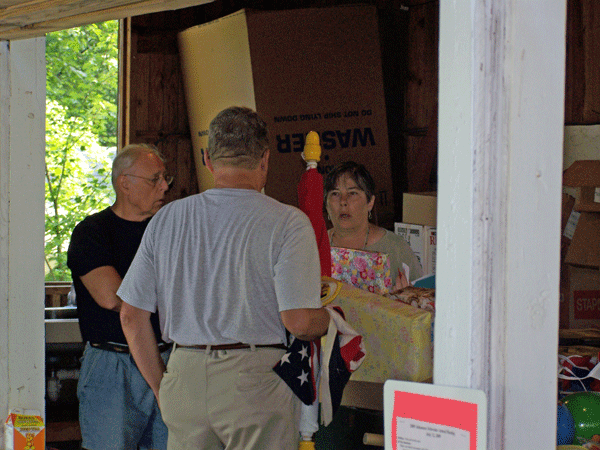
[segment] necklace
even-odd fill
[[[370,229],[370,226],[368,226],[364,244],[362,249],[364,250],[366,248],[368,241]],[[331,237],[330,242],[330,246],[334,247],[333,240],[335,235],[335,231],[333,231]]]

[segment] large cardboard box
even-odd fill
[[[437,217],[437,196],[436,192],[422,192],[418,193],[403,193],[403,203],[402,222],[406,223],[436,227]]]
[[[396,222],[394,228],[395,233],[401,236],[406,240],[418,259],[422,266],[424,275],[435,274],[436,256],[436,228],[430,226],[401,223]]]
[[[365,165],[377,181],[377,210],[379,221],[393,223],[393,195],[377,11],[373,5],[351,5],[346,6],[278,11],[241,10],[224,18],[183,31],[178,36],[188,111],[200,190],[212,188],[212,178],[202,162],[202,154],[207,146],[209,122],[220,110],[233,105],[247,106],[256,110],[268,124],[271,150],[266,194],[286,203],[297,205],[297,185],[306,166],[301,156],[306,134],[310,131],[319,132],[323,154],[318,168],[325,173],[338,163],[347,160],[354,160]]]
[[[561,296],[560,313],[560,327],[564,329],[578,329],[592,327],[600,327],[600,213],[571,211],[565,224],[566,210],[573,202],[563,196],[563,215],[562,220],[564,228],[561,245],[561,256],[565,254],[561,267],[560,292]]]

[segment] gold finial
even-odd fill
[[[304,149],[302,155],[303,159],[310,165],[314,165],[316,168],[316,163],[320,161],[321,151],[320,141],[318,133],[314,131],[310,131],[306,136]]]

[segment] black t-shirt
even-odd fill
[[[71,270],[75,290],[80,330],[84,341],[97,342],[113,342],[126,344],[126,340],[121,327],[119,313],[100,307],[92,297],[81,281],[80,277],[97,268],[104,266],[112,266],[123,279],[133,259],[141,241],[144,231],[150,219],[140,222],[124,220],[116,215],[110,207],[100,212],[87,217],[74,228],[68,251],[67,265]],[[162,342],[157,313],[152,313],[151,320],[158,342]]]

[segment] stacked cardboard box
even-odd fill
[[[577,195],[575,199],[565,194],[563,196],[563,209],[562,216],[563,234],[561,240],[560,329],[577,329],[593,327],[600,327],[600,197],[600,161],[582,160],[572,164],[563,174],[563,186],[577,188]]]
[[[437,206],[437,198],[435,192],[427,192],[423,193],[405,193],[403,197],[403,209],[402,222],[395,223],[395,233],[404,237],[421,263],[424,275],[435,274],[436,256],[436,228]]]

